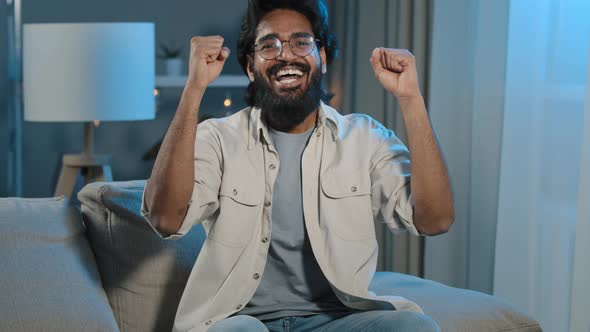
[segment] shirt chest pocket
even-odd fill
[[[251,239],[257,226],[261,220],[262,207],[262,203],[264,196],[264,189],[263,184],[254,176],[233,176],[224,177],[220,187],[218,216],[212,225],[208,235],[213,240],[229,246],[240,247],[247,245]]]
[[[375,238],[375,234],[372,210],[371,191],[370,177],[368,173],[360,170],[326,170],[322,176],[321,185],[323,195],[320,201],[320,210],[321,220],[325,221],[329,231],[334,233],[339,237],[345,240],[363,240]]]

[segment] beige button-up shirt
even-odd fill
[[[373,222],[385,223],[393,233],[405,230],[419,236],[413,222],[413,207],[410,192],[410,167],[408,150],[393,132],[368,116],[360,114],[342,115],[332,108],[322,103],[319,111],[318,122],[302,156],[302,179],[303,211],[306,227],[315,258],[338,298],[348,307],[364,310],[381,309],[422,311],[415,303],[398,296],[377,296],[367,289],[376,269],[378,249]],[[273,187],[280,165],[280,161],[257,108],[247,108],[227,118],[204,121],[198,127],[195,148],[194,185],[190,207],[179,231],[167,238],[173,239],[183,236],[196,224],[202,223],[207,234],[207,238],[193,268],[178,308],[173,331],[205,331],[214,323],[238,311],[248,303],[260,282],[265,265],[271,237],[271,218]],[[149,223],[149,214],[142,202],[142,212]]]

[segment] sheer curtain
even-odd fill
[[[428,93],[427,89],[431,23],[431,0],[375,0],[370,2],[357,0],[328,0],[327,4],[330,10],[331,25],[340,43],[341,52],[339,58],[329,70],[329,88],[336,94],[331,104],[344,114],[355,112],[368,114],[396,132],[397,136],[406,142],[406,135],[404,125],[396,103],[393,97],[386,93],[375,79],[369,61],[372,50],[379,46],[408,49],[415,55],[418,67],[422,92],[427,99]],[[400,272],[422,276],[423,239],[406,235],[392,236],[385,225],[376,225],[380,254],[378,269]]]
[[[588,83],[590,28],[590,3],[586,0],[512,0],[510,6],[505,107],[502,148],[494,281],[494,294],[511,302],[535,317],[546,331],[588,331],[590,327],[587,311],[588,307],[588,228],[589,217],[588,172],[589,126],[584,127],[584,116],[588,122],[590,104],[584,113],[584,101]]]
[[[586,83],[586,88],[583,135],[581,169],[580,173],[578,205],[578,214],[577,219],[574,252],[573,271],[570,306],[570,331],[590,331],[590,318],[586,310],[590,307],[590,288],[587,281],[590,277],[590,261],[587,256],[590,251],[590,203],[590,163],[590,57],[588,63],[588,73]]]

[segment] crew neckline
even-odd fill
[[[302,133],[292,133],[282,132],[274,129],[270,127],[268,129],[270,134],[278,136],[287,137],[299,137],[308,135],[317,127],[314,127],[316,126],[312,127],[306,131]]]

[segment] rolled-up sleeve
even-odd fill
[[[407,148],[400,139],[396,137],[393,131],[383,128],[378,137],[379,144],[374,154],[371,162],[372,166],[370,175],[371,179],[372,208],[375,221],[385,223],[393,233],[399,233],[406,230],[415,235],[421,235],[416,228],[413,222],[413,202],[411,192],[410,180],[411,176],[410,171],[410,163],[409,152]]]
[[[194,179],[186,179],[193,182],[193,189],[187,212],[183,219],[180,229],[175,234],[164,234],[158,231],[149,217],[149,212],[146,205],[145,198],[145,187],[142,197],[142,205],[141,212],[145,219],[155,232],[163,238],[172,240],[180,238],[190,231],[193,226],[212,216],[219,207],[218,196],[221,179],[222,169],[222,163],[221,154],[218,137],[209,121],[205,121],[198,126],[194,151]]]

